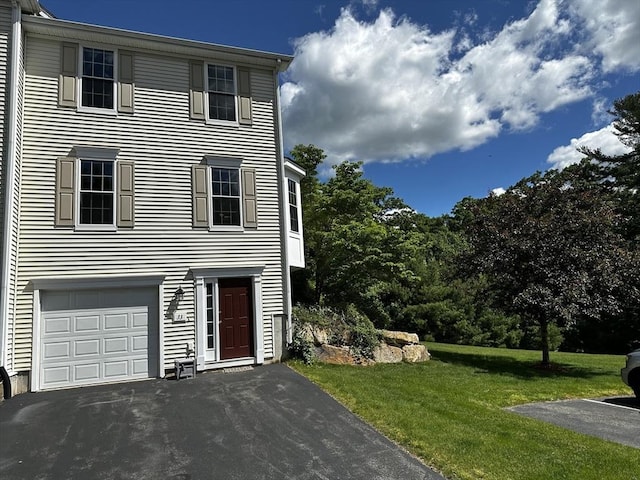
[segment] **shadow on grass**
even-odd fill
[[[549,378],[592,378],[611,374],[602,370],[557,363],[552,363],[551,368],[542,368],[539,361],[525,360],[507,356],[497,355],[483,355],[468,353],[440,351],[435,347],[428,348],[433,359],[448,363],[473,367],[477,370],[474,372],[480,374],[485,373],[510,375],[524,379]]]

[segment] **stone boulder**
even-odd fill
[[[383,342],[374,349],[374,361],[378,363],[399,363],[403,361],[403,351],[401,348],[387,345],[387,344]]]
[[[345,365],[353,365],[358,363],[355,358],[351,355],[349,347],[340,347],[324,344],[319,347],[317,356],[318,360],[325,363]]]
[[[417,334],[398,331],[380,330],[384,342],[390,345],[402,347],[406,345],[411,345],[419,343],[419,338]]]
[[[430,355],[425,346],[420,344],[414,345],[406,345],[401,349],[402,355],[402,359],[406,362],[411,363],[424,362],[430,360]]]

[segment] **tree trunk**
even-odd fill
[[[548,324],[547,320],[541,320],[540,323],[541,345],[542,351],[542,366],[550,366],[550,354]]]

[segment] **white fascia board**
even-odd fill
[[[290,55],[273,53],[196,41],[145,33],[68,21],[58,19],[28,16],[23,18],[23,27],[27,33],[59,38],[64,41],[81,41],[115,45],[130,49],[152,51],[172,55],[193,58],[214,58],[234,63],[239,63],[257,66],[267,69],[273,69],[279,72],[285,71],[293,59]]]
[[[288,177],[292,177],[299,181],[306,176],[306,172],[299,166],[290,161],[285,160],[284,167],[285,165],[285,171]]]

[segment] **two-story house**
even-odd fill
[[[2,117],[2,160],[0,198],[1,242],[0,363],[10,377],[15,391],[53,389],[163,376],[174,368],[174,360],[193,353],[198,371],[279,361],[290,334],[290,268],[304,266],[299,183],[305,172],[283,157],[278,75],[292,62],[290,56],[77,23],[54,18],[35,0],[0,0],[0,113]]]

